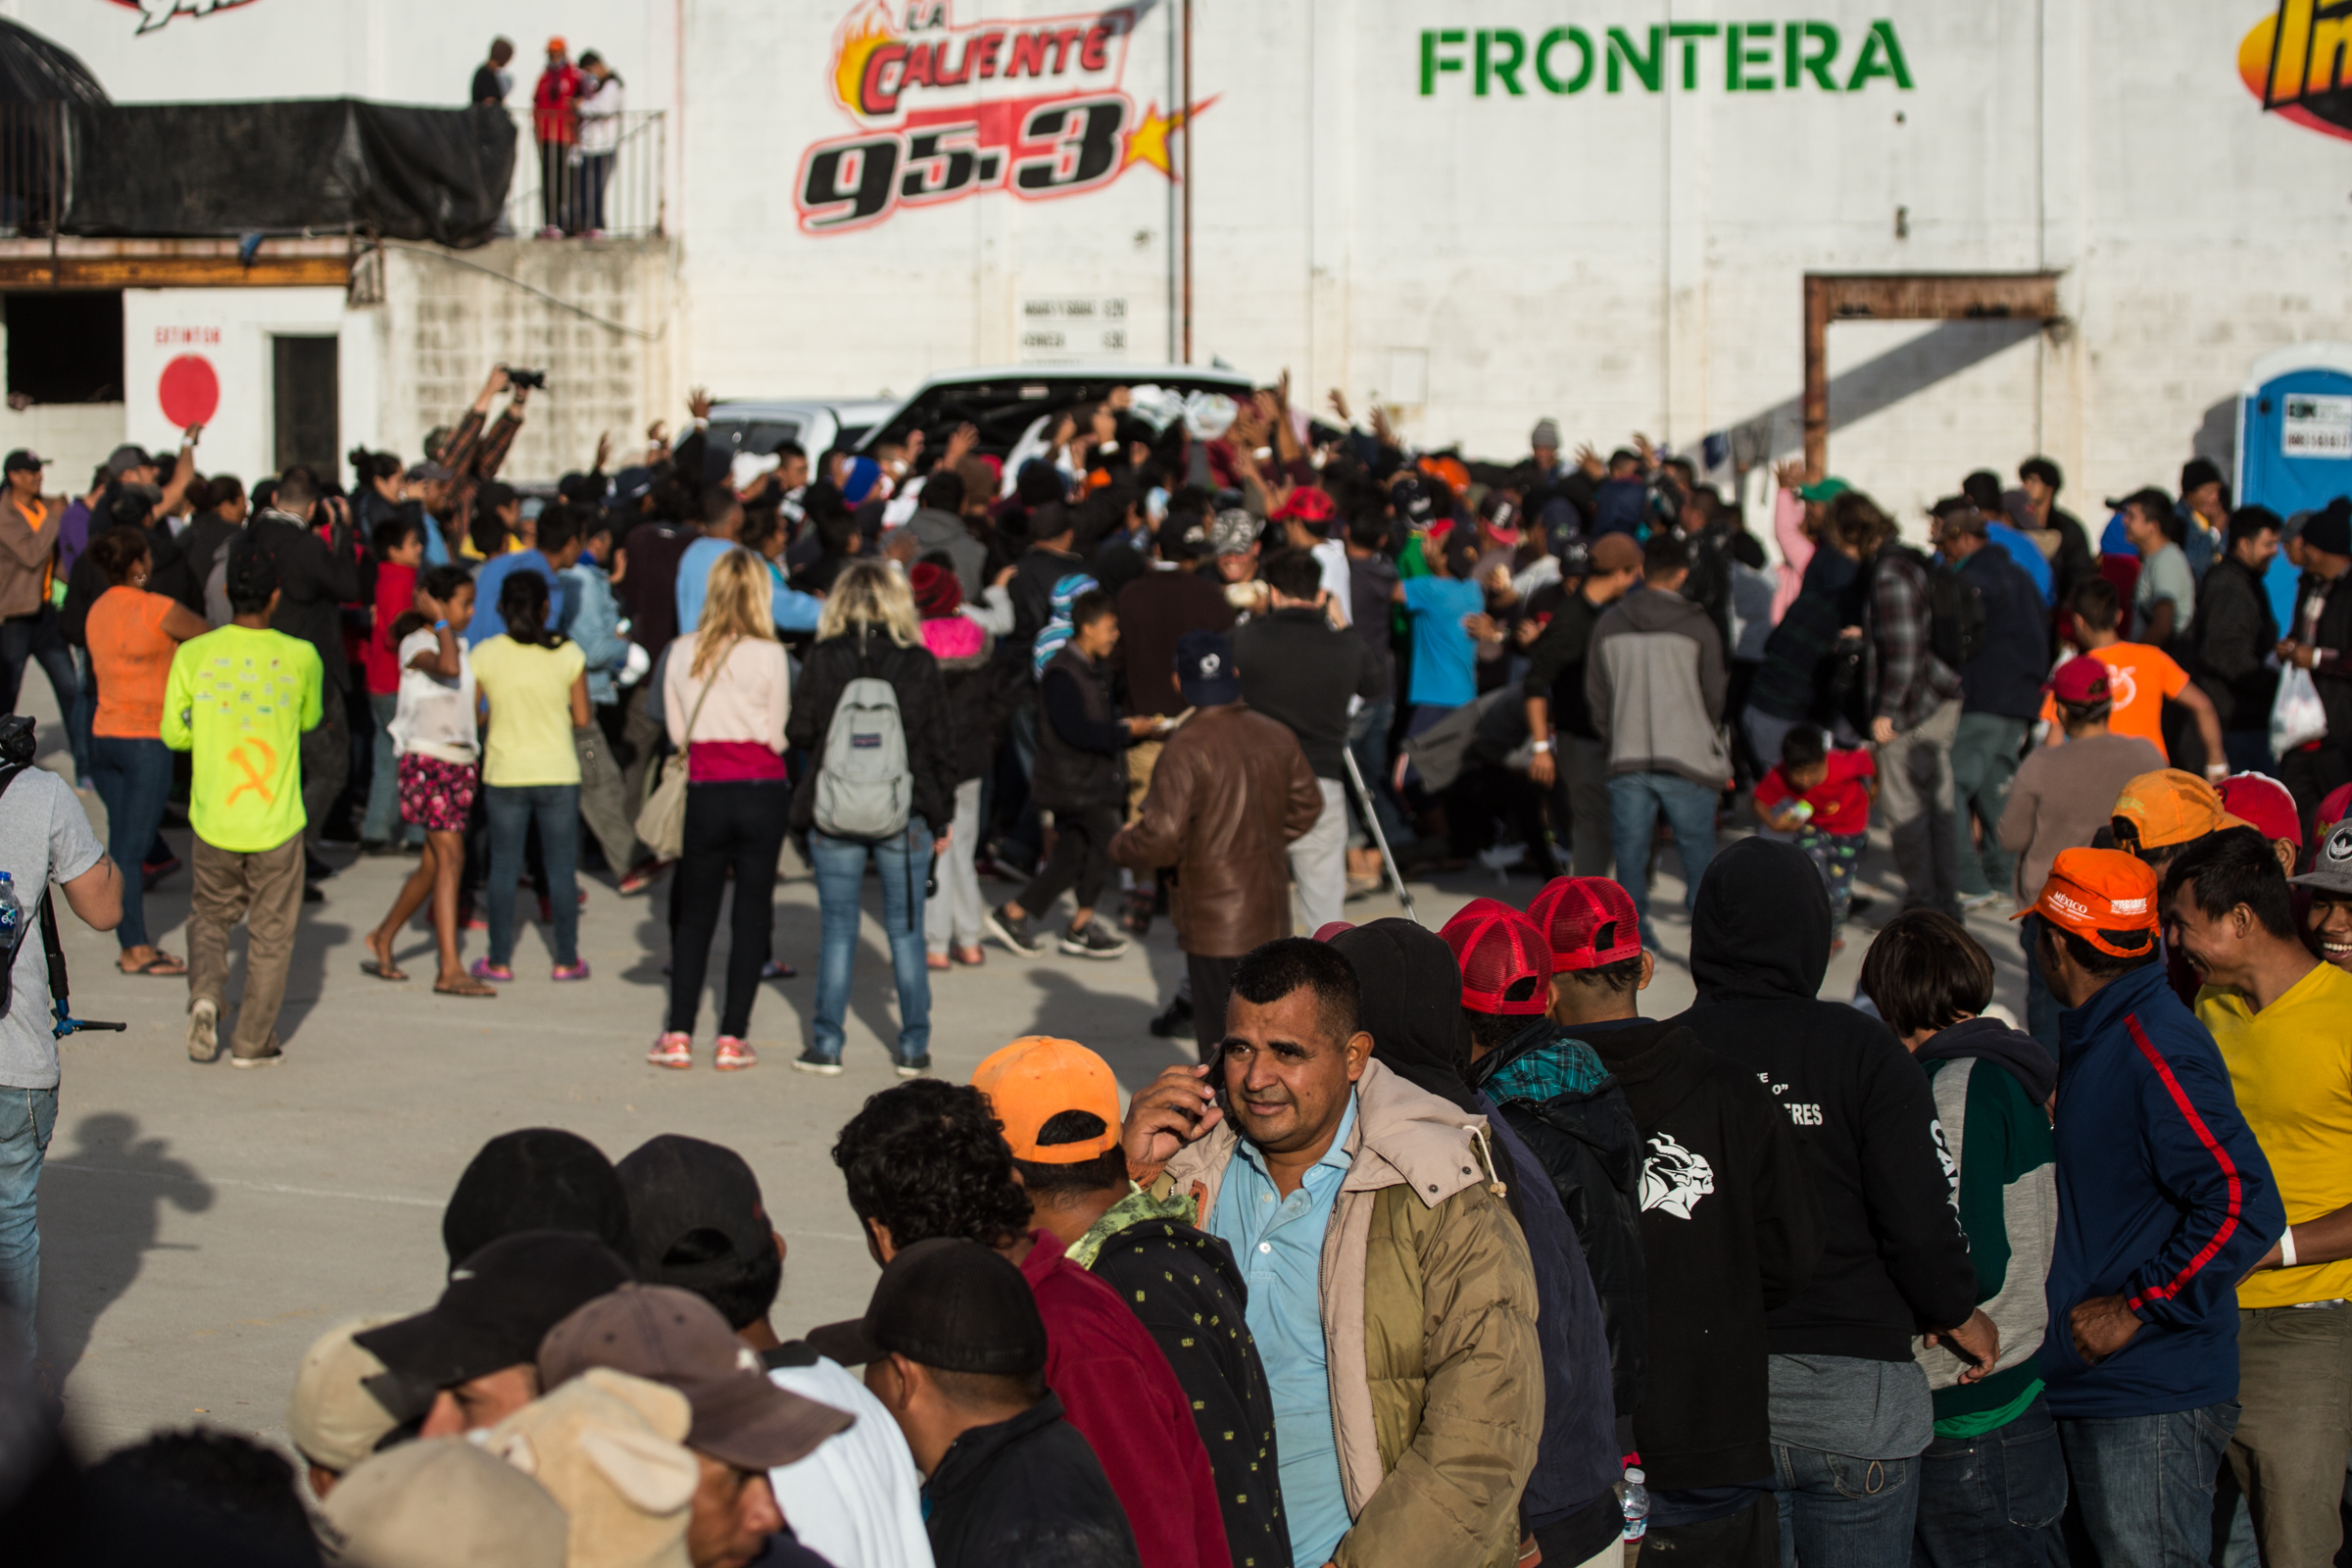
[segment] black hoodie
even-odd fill
[[[1528,1246],[1537,1290],[1545,1401],[1536,1464],[1521,1499],[1527,1524],[1539,1530],[1567,1530],[1581,1561],[1604,1544],[1612,1527],[1613,1488],[1622,1454],[1610,1393],[1611,1348],[1580,1238],[1534,1153],[1470,1087],[1471,1039],[1459,1002],[1462,980],[1452,952],[1443,940],[1413,921],[1390,917],[1340,933],[1329,944],[1348,958],[1360,979],[1360,1015],[1375,1040],[1375,1057],[1417,1087],[1487,1120],[1494,1168]],[[1582,1539],[1596,1524],[1600,1540]]]
[[[1952,1170],[1926,1075],[1884,1023],[1848,1005],[1817,1000],[1829,956],[1831,926],[1827,894],[1803,854],[1788,843],[1750,837],[1717,855],[1702,877],[1693,917],[1690,963],[1698,1000],[1681,1018],[1704,1045],[1754,1073],[1786,1110],[1806,1155],[1823,1230],[1823,1252],[1808,1289],[1771,1315],[1771,1348],[1775,1354],[1835,1355],[1907,1363],[1915,1333],[1962,1324],[1976,1308],[1975,1275],[1953,1202]]]
[[[1664,1492],[1734,1486],[1770,1474],[1767,1314],[1802,1290],[1822,1244],[1801,1154],[1770,1100],[1737,1065],[1708,1051],[1675,1021],[1638,1020],[1567,1033],[1592,1048],[1622,1089],[1647,1152],[1642,1178],[1642,1237],[1646,1272],[1648,1369],[1633,1431],[1649,1486]],[[1498,1072],[1489,1092],[1507,1096],[1532,1064],[1523,1057],[1520,1072]]]

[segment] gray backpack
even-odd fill
[[[912,777],[896,690],[887,680],[863,674],[845,686],[830,723],[816,784],[812,823],[818,832],[836,839],[878,841],[895,837],[906,827],[910,813]]]

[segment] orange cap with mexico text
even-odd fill
[[[2077,935],[2100,951],[2119,957],[2140,957],[2150,951],[2153,938],[2128,949],[2109,942],[2101,933],[2157,930],[2157,879],[2153,869],[2123,851],[2072,848],[2060,852],[2034,904],[2012,919],[2034,913]]]
[[[2119,843],[2135,842],[2141,849],[2158,849],[2183,844],[2227,828],[2252,825],[2228,812],[2217,790],[2195,775],[2180,769],[2168,768],[2139,775],[2128,781],[2112,808],[2113,828]]]
[[[1121,1122],[1118,1086],[1109,1066],[1099,1054],[1074,1041],[1031,1035],[1017,1040],[988,1056],[974,1072],[971,1083],[988,1097],[1014,1158],[1040,1164],[1075,1163],[1095,1158],[1120,1144]],[[1066,1143],[1039,1144],[1039,1137],[1048,1122],[1060,1112],[1090,1111],[1104,1123],[1102,1134]]]

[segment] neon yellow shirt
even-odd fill
[[[299,752],[301,735],[322,718],[322,666],[311,643],[276,632],[231,625],[183,642],[174,655],[166,686],[161,737],[170,749],[192,752],[191,827],[208,844],[236,854],[258,853],[277,848],[302,831],[307,821],[301,801]]]
[[[2240,1112],[2268,1158],[2290,1225],[2306,1223],[2352,1202],[2352,973],[2319,961],[2310,973],[2257,1014],[2236,991],[2207,987],[2197,996],[2196,1015],[2214,1037],[2230,1073]],[[2238,1305],[2248,1309],[2352,1297],[2352,1258],[2332,1262],[2257,1272],[2238,1287]]]

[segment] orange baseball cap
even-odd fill
[[[2252,825],[2229,813],[2215,789],[2197,776],[2180,769],[2167,768],[2131,778],[2117,798],[2112,812],[2114,831],[2119,843],[2132,842],[2142,849],[2158,849],[2183,844],[2226,828]]]
[[[2072,848],[2060,852],[2034,906],[2011,917],[2015,920],[2036,913],[2079,936],[2100,951],[2121,957],[2140,957],[2150,951],[2153,939],[2132,948],[2114,946],[2100,933],[2142,930],[2152,933],[2158,928],[2156,871],[2123,851]]]
[[[1040,1164],[1076,1163],[1096,1157],[1120,1145],[1121,1123],[1118,1084],[1102,1057],[1074,1041],[1032,1035],[1018,1039],[988,1056],[975,1071],[970,1084],[988,1096],[1014,1158]],[[1105,1124],[1102,1134],[1074,1142],[1040,1145],[1038,1136],[1053,1116],[1072,1110],[1093,1112]]]
[[[566,39],[561,35],[554,35],[549,38],[546,48],[547,52],[552,54],[563,53],[566,51]]]

